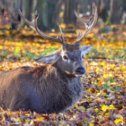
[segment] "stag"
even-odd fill
[[[81,47],[80,44],[81,40],[89,33],[95,24],[97,19],[97,9],[95,5],[93,5],[93,11],[89,18],[85,21],[81,18],[79,17],[77,13],[75,13],[78,19],[82,22],[86,29],[84,33],[80,33],[77,38],[74,44],[70,44],[66,43],[63,32],[62,31],[60,27],[60,30],[61,36],[53,37],[47,35],[40,30],[37,26],[38,15],[34,17],[36,18],[31,22],[26,19],[25,18],[20,11],[21,18],[22,17],[25,21],[25,22],[40,34],[43,38],[51,40],[51,41],[60,43],[62,45],[62,49],[58,51],[53,54],[47,56],[43,56],[37,59],[38,62],[40,62],[40,65],[35,67],[22,67],[2,73],[0,75],[0,106],[5,109],[9,109],[13,111],[22,110],[29,110],[34,111],[40,113],[57,113],[61,112],[65,110],[71,106],[77,101],[81,98],[83,87],[80,78],[84,73],[85,75],[85,68],[83,64],[83,59],[84,55],[88,53],[91,48],[91,46],[85,46]]]

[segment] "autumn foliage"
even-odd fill
[[[49,115],[45,114],[39,114],[30,112],[21,112],[23,111],[14,112],[6,111],[1,108],[0,113],[0,125],[6,126],[9,125],[20,125],[37,126],[41,126],[46,125],[53,126],[57,125],[62,126],[126,126],[126,33],[123,27],[119,27],[113,26],[115,27],[109,27],[113,30],[107,32],[107,31],[104,32],[105,29],[99,30],[97,29],[84,40],[83,39],[82,45],[86,44],[87,45],[91,44],[93,47],[92,51],[85,57],[85,64],[87,71],[86,75],[82,79],[83,84],[84,82],[84,87],[83,98],[70,109],[63,113],[57,114],[54,113]],[[42,55],[46,55],[55,51],[62,47],[59,45],[51,42],[47,40],[43,40],[42,38],[32,31],[27,30],[23,30],[19,33],[13,33],[11,36],[9,31],[0,31],[0,71],[4,71],[16,68],[20,66],[29,65],[37,65],[34,59]],[[64,33],[68,41],[71,42],[76,38],[76,34]],[[53,36],[56,36],[56,33],[48,33]]]

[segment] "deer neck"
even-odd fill
[[[68,74],[65,72],[63,67],[62,66],[62,62],[60,58],[55,64],[54,62],[53,66],[56,68],[60,75],[61,75],[68,79],[72,79],[79,78],[77,77],[73,74]]]

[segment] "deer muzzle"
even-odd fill
[[[85,74],[85,70],[84,67],[78,67],[75,72],[77,73],[75,74],[81,75]]]

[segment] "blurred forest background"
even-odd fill
[[[77,23],[74,11],[77,11],[82,17],[86,14],[89,15],[90,13],[92,3],[94,2],[97,4],[99,17],[105,24],[126,24],[126,0],[0,0],[0,22],[2,25],[10,23],[12,31],[13,30],[22,28],[24,25],[24,21],[22,20],[21,19],[18,13],[19,8],[20,9],[28,20],[32,20],[35,11],[37,11],[39,15],[38,25],[40,29],[44,31],[48,31],[52,29],[57,29],[57,23],[63,23],[71,26],[71,24],[75,25]]]

